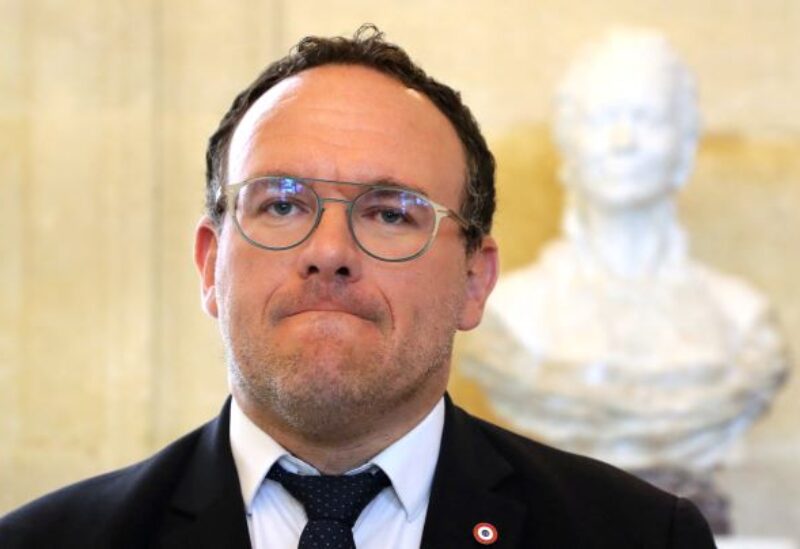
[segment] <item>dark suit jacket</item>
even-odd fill
[[[447,400],[443,439],[422,540],[423,548],[444,549],[480,547],[473,537],[473,526],[484,521],[494,525],[499,533],[494,548],[707,548],[715,547],[706,523],[691,503],[662,492],[610,466],[544,446],[472,417]],[[0,519],[0,548],[139,548],[146,547],[183,548],[245,548],[250,547],[243,503],[228,438],[229,407],[227,403],[219,417],[139,464],[75,484],[33,502]]]

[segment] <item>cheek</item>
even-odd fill
[[[417,266],[403,276],[395,277],[390,298],[397,327],[418,331],[431,329],[432,318],[446,328],[457,323],[460,308],[463,304],[466,287],[465,265],[458,259],[463,252],[463,248],[454,247],[443,253],[434,255],[423,265]],[[460,239],[455,246],[461,246]]]
[[[407,330],[407,326],[418,321],[420,308],[419,303],[425,300],[427,289],[423,278],[411,273],[397,273],[390,277],[391,282],[389,286],[384,285],[383,292],[391,312],[393,329],[402,331]]]
[[[673,156],[679,148],[679,141],[675,132],[668,128],[649,129],[641,130],[642,142],[642,147],[653,155],[668,158]]]
[[[226,251],[223,261],[218,261],[217,282],[217,297],[220,307],[224,310],[235,311],[234,317],[245,316],[250,320],[255,316],[260,314],[277,286],[277,280],[281,278],[282,271],[277,261],[264,255],[259,254],[260,250],[255,249],[251,251],[240,246],[230,246]]]
[[[611,144],[611,139],[604,134],[595,133],[584,134],[581,139],[577,142],[574,148],[568,156],[569,161],[578,167],[590,166],[607,157],[612,149]]]

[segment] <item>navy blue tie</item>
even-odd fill
[[[266,477],[282,484],[287,491],[304,506],[309,521],[300,535],[298,549],[355,549],[352,527],[365,507],[382,489],[391,483],[385,473],[378,468],[357,474],[332,476],[300,475],[290,473],[275,462]]]

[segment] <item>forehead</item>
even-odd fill
[[[658,52],[644,51],[627,50],[607,52],[586,60],[573,74],[570,84],[572,98],[585,112],[612,107],[623,107],[627,105],[636,108],[652,109],[656,110],[667,109],[676,102],[679,91],[679,76],[675,64],[671,58]]]
[[[459,194],[465,178],[466,164],[462,145],[451,123],[425,95],[372,69],[349,65],[329,65],[304,71],[280,82],[261,96],[247,112],[234,132],[229,150],[227,181],[233,182],[268,173],[287,173],[292,175],[368,183],[388,179],[411,185],[440,198]]]

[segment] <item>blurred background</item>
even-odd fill
[[[563,197],[556,181],[557,159],[550,134],[550,107],[554,87],[579,46],[616,24],[648,25],[663,30],[698,77],[704,131],[695,173],[681,195],[680,208],[695,258],[750,280],[772,299],[795,357],[800,349],[800,75],[800,2],[789,0],[511,0],[403,0],[291,0],[0,0],[0,203],[4,204],[0,225],[0,513],[63,484],[138,460],[217,413],[227,393],[223,357],[216,326],[200,309],[198,280],[192,262],[193,229],[202,211],[205,142],[234,97],[264,67],[306,34],[350,34],[363,22],[375,22],[432,75],[460,90],[480,122],[498,160],[499,209],[496,226],[504,272],[533,260],[543,243],[557,234]],[[795,374],[780,394],[770,414],[749,433],[721,476],[721,486],[733,496],[734,527],[739,534],[800,537],[800,382]],[[493,417],[482,393],[456,370],[450,390],[458,402],[481,416]]]

